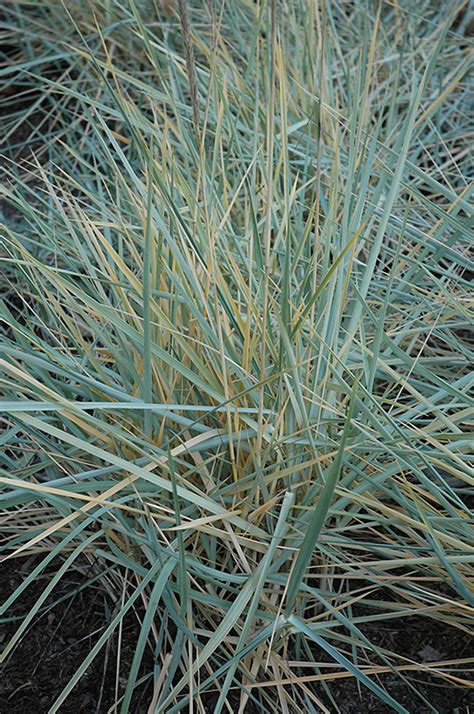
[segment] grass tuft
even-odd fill
[[[355,682],[354,696],[377,698],[379,711],[436,710],[439,686],[462,698],[471,687],[472,660],[460,649],[455,657],[426,662],[375,634],[394,626],[409,631],[415,617],[427,630],[445,628],[461,637],[472,632],[474,544],[472,522],[472,299],[470,295],[473,182],[469,144],[470,44],[466,2],[278,2],[177,3],[101,0],[7,4],[2,12],[1,111],[2,133],[0,335],[0,495],[2,514],[1,558],[21,562],[34,554],[38,563],[0,609],[2,622],[10,622],[19,596],[54,565],[54,572],[1,655],[8,658],[59,583],[79,562],[98,563],[107,575],[98,579],[113,604],[100,634],[48,710],[57,713],[91,664],[118,640],[116,699],[102,711],[136,712],[135,693],[146,685],[148,712],[208,711],[344,712],[340,681]],[[119,676],[121,632],[143,603],[145,612],[125,683]],[[150,649],[157,667],[144,671],[141,663]]]

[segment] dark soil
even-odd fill
[[[403,619],[381,622],[368,622],[359,626],[364,635],[375,645],[408,658],[414,662],[427,663],[431,661],[447,661],[472,657],[472,639],[469,634],[440,622],[416,616]],[[421,670],[404,672],[407,684],[396,674],[383,674],[372,678],[380,685],[400,704],[411,714],[432,714],[434,710],[439,714],[472,714],[474,710],[474,675],[470,664],[470,673],[459,667],[451,674],[456,674],[464,680],[472,680],[471,690],[465,686],[447,685],[445,680]],[[394,710],[380,701],[377,696],[364,687],[359,687],[354,678],[348,678],[331,684],[331,693],[339,708],[341,714],[359,714],[367,712],[375,714],[391,714]],[[353,614],[356,618],[381,612],[362,605],[354,608]],[[434,709],[422,702],[409,687],[410,682]],[[321,697],[332,713],[331,706],[327,698],[322,693]],[[330,660],[318,652],[318,660]],[[377,663],[377,658],[370,654],[370,661]]]
[[[99,580],[89,585],[95,574],[87,563],[82,572],[70,571],[64,576],[2,667],[0,681],[0,714],[45,714],[95,644],[112,617],[115,605]],[[105,646],[60,709],[61,714],[89,714],[106,712],[115,700],[115,690],[118,634],[110,640],[108,651]],[[7,644],[54,572],[51,568],[46,574],[24,592],[0,622],[0,641],[3,647]],[[122,635],[119,694],[123,694],[140,627],[137,616],[132,612],[126,620]],[[12,560],[1,564],[0,599],[1,603],[16,589],[37,562]],[[130,711],[139,714],[146,712],[151,694],[151,677],[148,682],[138,689]],[[147,671],[152,672],[154,663],[152,653],[149,647],[144,658],[141,674]],[[5,621],[16,616],[16,621]]]
[[[0,681],[0,714],[45,714],[100,636],[113,615],[115,604],[100,579],[93,581],[98,571],[85,562],[79,570],[67,572],[2,667]],[[376,622],[367,623],[363,627],[364,634],[376,644],[418,661],[455,659],[469,656],[469,637],[461,631],[447,626],[418,617],[412,617],[407,620],[391,624]],[[115,702],[116,672],[118,637],[117,632],[101,651],[60,709],[60,714],[105,714]],[[443,680],[412,671],[405,674],[440,714],[470,714],[474,708],[474,689],[469,691],[466,687],[447,686]],[[318,695],[330,711],[352,714],[367,712],[382,714],[393,711],[364,687],[360,691],[353,678],[330,683],[331,694],[337,705],[336,709],[322,687]],[[6,645],[54,572],[53,567],[27,589],[0,622],[0,643]],[[119,695],[123,693],[140,628],[141,612],[136,610],[127,615],[122,635]],[[1,603],[13,592],[36,564],[35,560],[8,560],[1,565],[0,598]],[[395,675],[382,675],[376,679],[409,711],[423,714],[433,711],[417,700],[408,686]],[[152,695],[152,679],[151,675],[135,692],[129,714],[146,714]],[[146,650],[139,676],[152,672],[156,663],[151,645]],[[214,711],[215,699],[209,694],[206,706],[209,713]],[[356,615],[371,614],[369,608],[360,607]],[[250,714],[259,710],[250,702],[246,712]],[[316,659],[323,661],[329,659],[319,650]],[[235,711],[238,711],[238,697],[236,693]],[[458,671],[465,680],[469,674]]]

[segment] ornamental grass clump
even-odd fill
[[[0,616],[8,623],[21,593],[42,583],[35,605],[20,619],[1,656],[7,659],[53,597],[60,580],[82,563],[92,564],[94,581],[110,600],[109,613],[86,656],[49,705],[57,713],[88,669],[142,607],[139,633],[125,679],[117,677],[114,702],[101,711],[135,712],[134,691],[146,682],[148,712],[206,711],[341,712],[340,682],[357,682],[361,709],[368,696],[379,700],[379,711],[436,711],[439,686],[468,691],[473,662],[462,649],[447,661],[415,661],[388,638],[373,638],[368,623],[409,630],[415,616],[430,630],[472,631],[474,550],[469,435],[472,412],[470,257],[473,183],[469,141],[469,43],[464,2],[373,3],[251,2],[159,4],[135,1],[47,2],[32,7],[19,1],[2,10],[6,58],[1,66],[3,136],[0,314],[0,473],[3,559],[36,558],[20,587],[5,600]],[[151,649],[156,667],[143,672],[142,659]]]

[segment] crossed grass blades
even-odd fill
[[[57,569],[2,654],[6,659],[66,572],[83,558],[103,564],[116,607],[90,652],[49,709],[54,713],[139,602],[147,606],[125,688],[117,681],[115,711],[129,712],[145,648],[156,651],[156,670],[143,675],[152,681],[150,712],[204,711],[207,694],[214,693],[214,711],[338,712],[337,685],[341,678],[354,678],[394,712],[408,711],[384,686],[383,672],[400,677],[416,706],[436,712],[436,698],[420,688],[413,672],[453,687],[468,687],[472,659],[419,663],[368,640],[362,621],[409,624],[412,615],[465,632],[472,628],[472,476],[469,471],[470,367],[469,233],[472,228],[469,138],[469,20],[464,2],[275,2],[180,3],[47,1],[7,3],[3,10],[2,131],[1,439],[2,558],[22,559],[36,553],[39,563],[3,606],[2,618],[51,562]],[[359,604],[372,608],[369,617],[355,614]]]

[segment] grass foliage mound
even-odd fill
[[[117,638],[129,619],[140,616],[140,630],[125,680],[117,678],[115,702],[101,711],[134,712],[134,691],[146,682],[148,712],[341,712],[340,682],[354,681],[360,690],[359,712],[368,697],[379,702],[374,711],[437,711],[437,686],[467,690],[473,663],[461,649],[454,659],[429,662],[411,658],[388,638],[372,638],[368,624],[409,630],[414,617],[429,629],[449,628],[463,636],[472,626],[474,543],[471,513],[473,480],[469,465],[470,369],[469,233],[472,228],[472,167],[469,146],[469,17],[465,2],[230,1],[202,3],[98,0],[61,2],[7,3],[2,16],[2,121],[0,340],[0,475],[3,559],[36,558],[25,579],[2,607],[2,622],[10,621],[18,597],[45,575],[35,605],[22,616],[2,655],[7,659],[68,572],[89,563],[109,605],[87,656],[49,707],[57,713],[93,661]],[[151,650],[156,667],[143,670],[142,660]]]

